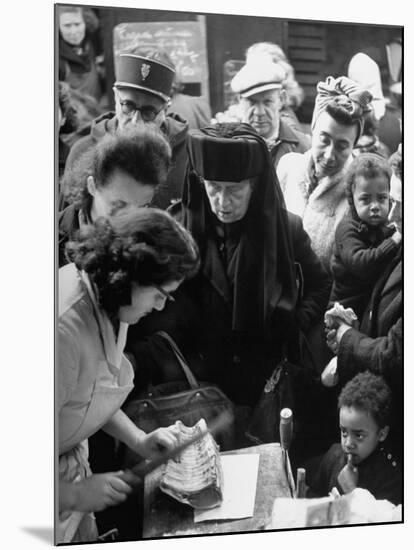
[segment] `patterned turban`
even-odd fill
[[[371,110],[371,106],[372,94],[367,90],[362,88],[352,80],[347,77],[343,76],[336,78],[329,76],[325,82],[319,82],[317,86],[317,95],[315,99],[315,105],[312,119],[311,128],[313,129],[317,119],[321,113],[325,111],[328,105],[335,104],[350,115],[351,119],[359,124],[358,140],[362,132],[364,115]]]

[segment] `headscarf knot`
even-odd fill
[[[347,77],[343,76],[336,78],[330,76],[323,82],[319,82],[317,86],[317,95],[315,99],[315,104],[312,121],[312,129],[317,119],[321,113],[325,111],[328,105],[334,103],[339,107],[347,111],[353,121],[358,122],[362,125],[364,115],[371,111],[372,94],[367,90],[362,88],[355,82]]]

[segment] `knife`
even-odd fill
[[[280,441],[282,449],[282,456],[285,470],[292,498],[295,498],[296,493],[295,484],[292,472],[288,453],[293,434],[293,414],[290,408],[283,408],[280,413],[280,423],[279,427],[280,433]]]

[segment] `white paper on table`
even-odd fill
[[[223,500],[220,506],[207,510],[194,510],[194,523],[210,520],[241,519],[254,516],[254,509],[260,454],[256,454],[222,455],[221,459],[223,471],[224,484],[223,491]]]

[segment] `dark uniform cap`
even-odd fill
[[[171,93],[171,89],[175,74],[175,70],[171,67],[157,60],[152,59],[132,54],[120,54],[117,67],[117,78],[114,86],[120,88],[124,87],[142,90],[160,97],[165,101],[169,100]]]
[[[189,138],[187,146],[192,167],[197,174],[207,180],[237,182],[254,177],[262,173],[267,162],[263,145],[252,137],[246,136],[236,136],[229,138],[207,135],[201,130],[191,130],[189,134]]]

